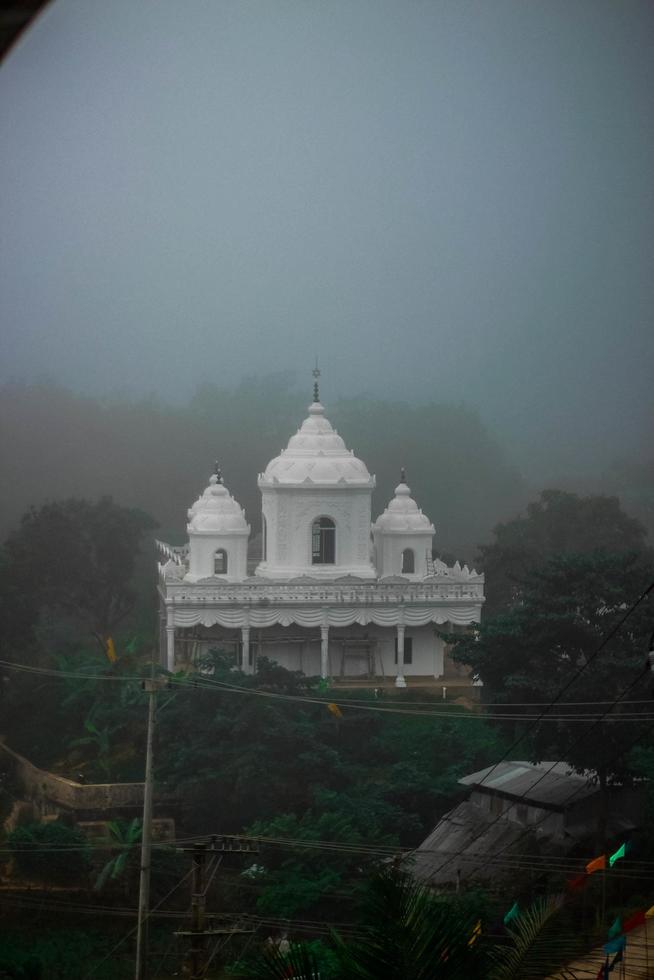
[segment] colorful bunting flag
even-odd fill
[[[470,937],[468,941],[468,946],[470,947],[474,945],[476,941],[480,938],[482,930],[481,920],[478,920],[473,929]]]
[[[608,938],[612,939],[622,934],[623,931],[621,918],[622,917],[618,916],[610,927],[608,931]]]
[[[118,659],[113,639],[110,635],[106,641],[106,654],[108,658],[111,663],[115,663]]]
[[[606,855],[603,854],[589,862],[586,866],[586,873],[591,874],[597,871],[606,869]]]
[[[623,922],[623,927],[622,931],[626,933],[641,925],[644,925],[646,921],[646,913],[644,910],[636,913]]]
[[[620,936],[604,944],[603,949],[606,954],[618,953],[625,949],[626,941],[625,936]]]
[[[508,911],[505,915],[503,921],[505,926],[515,919],[519,917],[520,912],[517,900],[513,905]]]
[[[327,708],[336,718],[341,719],[343,718],[343,714],[337,704],[333,703],[327,704]]]
[[[645,913],[645,917],[648,918],[654,917],[654,905],[652,905]]]
[[[569,892],[574,892],[581,889],[585,885],[587,874],[583,873],[571,879],[566,882],[566,887]]]
[[[625,857],[628,849],[628,843],[623,843],[614,854],[611,855],[609,859],[609,866],[613,867],[614,863],[621,859]]]

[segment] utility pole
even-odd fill
[[[135,980],[147,980],[148,968],[148,924],[151,860],[153,791],[153,747],[156,712],[156,693],[168,684],[167,679],[162,677],[158,678],[153,677],[143,682],[143,688],[149,696],[146,754],[140,872],[136,951]]]
[[[219,936],[229,937],[240,934],[251,934],[254,930],[235,926],[206,928],[206,896],[208,888],[205,884],[205,870],[207,854],[221,855],[228,854],[247,854],[258,853],[258,846],[236,838],[223,838],[215,835],[211,837],[209,847],[207,842],[195,844],[191,847],[179,848],[180,851],[192,851],[192,889],[191,893],[190,928],[176,931],[175,936],[187,938],[191,943],[184,959],[190,980],[205,980],[207,968],[210,962],[207,958],[207,942],[210,937]],[[210,884],[213,874],[209,880]]]
[[[204,874],[206,855],[206,844],[196,844],[193,851],[193,864],[191,910],[191,921],[192,943],[189,953],[191,980],[200,980],[204,975],[206,964],[206,940],[205,921],[206,899],[204,885]]]

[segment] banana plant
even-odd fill
[[[112,881],[125,876],[131,858],[136,854],[142,835],[142,828],[141,821],[135,817],[129,824],[123,821],[108,821],[107,826],[111,840],[111,849],[119,851],[104,865],[94,885],[94,891],[101,891],[111,879]]]

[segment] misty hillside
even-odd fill
[[[184,538],[186,511],[202,490],[218,458],[228,486],[245,509],[255,535],[260,527],[260,501],[256,476],[294,433],[305,415],[309,397],[285,375],[246,379],[233,387],[218,384],[201,388],[187,404],[175,406],[155,401],[99,401],[52,385],[6,386],[0,390],[0,453],[4,475],[1,493],[1,532],[4,537],[29,506],[71,496],[94,498],[109,494],[122,504],[141,507],[159,521],[161,534],[181,543]],[[363,396],[327,404],[329,415],[351,449],[364,460],[377,479],[373,510],[379,514],[392,494],[403,465],[418,503],[436,524],[436,548],[464,560],[473,561],[478,544],[488,539],[493,525],[521,511],[530,493],[540,489],[520,471],[476,412],[462,405],[434,404],[415,405]],[[621,464],[581,487],[563,479],[558,482],[567,489],[619,493],[628,509],[651,526],[652,510],[651,467]]]
[[[227,485],[242,505],[256,534],[260,524],[257,475],[288,441],[306,415],[307,393],[293,388],[287,376],[247,379],[235,387],[205,386],[185,405],[176,407],[156,402],[102,402],[49,385],[7,386],[0,391],[0,448],[5,474],[2,490],[2,535],[6,534],[29,506],[71,496],[94,498],[109,494],[121,503],[143,508],[160,523],[161,533],[181,542],[184,536],[186,511],[205,486],[216,459],[220,461]],[[374,509],[379,513],[391,496],[403,465],[417,501],[437,526],[436,547],[468,560],[496,522],[520,509],[526,497],[525,481],[475,411],[462,406],[432,404],[415,406],[362,396],[328,404],[329,415],[347,443],[377,476]]]

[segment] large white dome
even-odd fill
[[[188,511],[188,532],[221,533],[239,531],[250,532],[243,510],[224,485],[219,475],[215,474],[210,478],[209,485],[198,499]]]
[[[374,478],[369,473],[365,464],[350,451],[324,414],[324,408],[320,402],[313,402],[309,408],[309,414],[296,434],[290,438],[286,449],[270,462],[259,478],[259,485],[319,485],[374,486]]]
[[[435,533],[435,528],[429,519],[422,511],[412,497],[410,487],[403,480],[395,489],[395,494],[384,511],[373,525],[373,531],[404,533],[408,532]]]

